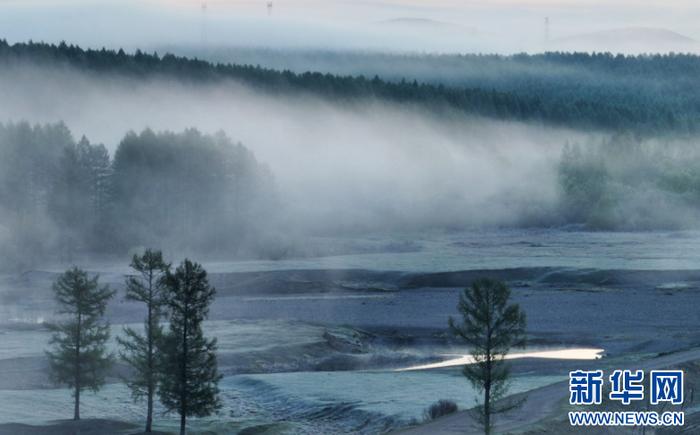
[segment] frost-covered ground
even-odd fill
[[[313,239],[301,257],[279,261],[204,262],[218,292],[205,333],[218,338],[224,408],[218,417],[195,422],[196,427],[226,434],[247,427],[270,427],[273,432],[309,433],[382,432],[421,417],[423,409],[438,399],[451,398],[464,407],[474,404],[474,393],[456,368],[400,373],[396,369],[440,361],[448,354],[462,354],[468,351],[446,336],[447,317],[454,314],[459,290],[477,276],[493,276],[507,280],[513,288],[513,295],[527,313],[532,348],[554,349],[579,346],[603,348],[612,358],[634,358],[696,346],[700,341],[700,318],[696,311],[700,288],[700,232],[603,233],[551,230],[531,230],[384,236],[357,238]],[[0,424],[11,422],[39,423],[71,416],[70,393],[47,382],[44,353],[49,334],[42,324],[55,316],[50,284],[65,264],[0,276]],[[119,364],[101,393],[84,395],[83,416],[140,422],[143,407],[132,403],[118,375],[128,373]],[[120,292],[106,313],[117,336],[124,324],[136,325],[143,319],[143,308],[123,300],[123,274],[128,272],[126,259],[121,263],[76,262],[97,273]],[[591,362],[524,360],[515,362],[513,391],[522,391],[564,379],[569,368],[585,367]],[[167,430],[176,425],[173,417],[159,415],[157,427]]]
[[[457,370],[432,372],[302,372],[227,376],[221,382],[223,405],[222,413],[213,417],[194,421],[193,426],[200,429],[214,425],[231,430],[271,423],[286,424],[304,432],[331,433],[362,431],[366,433],[374,433],[404,424],[414,418],[421,418],[426,400],[432,397],[451,398],[464,407],[472,406],[475,398],[473,389],[461,378]],[[0,423],[11,422],[33,424],[43,424],[71,416],[72,408],[69,389],[0,390]],[[109,384],[99,393],[86,393],[83,398],[82,412],[85,417],[141,422],[144,417],[142,404],[132,402],[128,391],[123,384]],[[514,380],[513,391],[518,392],[562,380],[562,376],[521,376]],[[159,416],[155,426],[165,429],[175,427],[176,419]]]
[[[387,270],[411,272],[442,272],[475,269],[502,269],[518,267],[561,267],[607,269],[661,270],[682,269],[697,269],[700,262],[700,231],[596,232],[559,229],[500,229],[494,230],[381,234],[367,236],[325,237],[279,240],[280,248],[289,253],[289,258],[277,260],[204,261],[209,272],[216,273],[311,269],[344,269]],[[124,262],[101,262],[87,258],[75,260],[81,265],[110,277],[118,276],[128,271],[128,259]],[[66,265],[52,265],[40,269],[52,272],[62,271]]]
[[[328,346],[326,335],[331,334],[339,340],[352,339],[354,330],[295,322],[275,321],[213,321],[206,324],[206,334],[218,338],[221,369],[226,375],[221,383],[224,406],[221,414],[194,422],[194,428],[218,430],[225,433],[249,427],[271,424],[283,425],[286,431],[308,433],[379,432],[404,425],[414,419],[420,419],[426,405],[440,398],[452,399],[465,408],[475,401],[474,391],[455,368],[442,370],[399,372],[392,368],[369,370],[320,371],[314,370],[288,371],[300,353],[309,365],[334,352],[339,358],[344,354]],[[40,327],[26,330],[2,331],[3,343],[0,359],[3,375],[0,381],[0,423],[48,424],[71,415],[72,407],[69,390],[52,385],[41,371],[44,350],[50,333]],[[112,377],[102,392],[83,394],[82,415],[92,418],[138,422],[143,419],[143,405],[132,402],[128,391],[118,378]],[[520,373],[514,380],[513,391],[518,392],[561,380],[563,375],[546,376]],[[422,358],[435,358],[436,348],[414,351],[399,368],[408,366],[422,354]],[[167,416],[159,416],[156,426],[164,431],[174,428],[175,420]],[[112,337],[119,334],[123,325],[113,325]],[[109,345],[111,352],[118,351],[113,337]],[[407,355],[410,345],[394,351]],[[390,353],[389,349],[374,349],[378,352]],[[314,352],[313,346],[320,346],[320,352]],[[231,374],[246,371],[254,373]]]

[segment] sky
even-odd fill
[[[657,0],[461,0],[272,0],[272,9],[268,11],[267,0],[93,0],[0,0],[0,36],[12,42],[32,39],[50,42],[68,41],[82,45],[150,49],[169,45],[333,49],[424,52],[533,52],[560,48],[557,44],[588,33],[630,28],[659,29],[700,40],[700,29],[695,25],[700,19],[700,3],[684,0],[661,1]],[[674,49],[673,43],[667,47],[669,34],[653,35],[661,39],[661,49]],[[610,38],[612,52],[620,41],[619,35]],[[544,18],[549,17],[549,41],[546,37]],[[637,48],[645,51],[647,45]]]

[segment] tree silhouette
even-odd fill
[[[124,328],[125,338],[118,337],[117,340],[122,347],[121,356],[134,370],[134,374],[127,382],[132,394],[135,399],[146,398],[147,410],[145,432],[152,432],[153,404],[158,378],[156,349],[158,340],[162,337],[162,329],[160,323],[164,302],[164,278],[171,265],[164,262],[161,252],[148,249],[141,255],[134,255],[130,266],[138,274],[126,278],[126,299],[145,303],[147,312],[143,334],[129,327]]]
[[[158,391],[160,399],[167,411],[176,411],[180,416],[180,435],[186,434],[186,420],[188,416],[202,417],[210,415],[221,407],[218,385],[221,376],[218,372],[216,354],[216,339],[205,339],[202,329],[202,322],[208,316],[209,305],[215,296],[215,289],[209,285],[206,272],[201,266],[186,259],[181,264],[174,273],[168,272],[166,276],[166,297],[169,314],[169,331],[161,341],[162,373]]]
[[[512,347],[525,345],[525,332],[526,318],[518,305],[510,303],[510,290],[504,282],[488,279],[481,279],[476,281],[460,295],[458,309],[462,317],[461,322],[456,321],[450,316],[449,325],[451,332],[470,346],[473,363],[463,367],[463,374],[479,392],[483,392],[483,403],[478,407],[485,434],[490,434],[492,427],[492,415],[510,409],[513,405],[497,407],[495,403],[504,396],[507,390],[507,381],[509,377],[509,368],[504,359]]]
[[[65,321],[50,326],[53,332],[50,343],[54,348],[46,352],[49,359],[50,377],[57,383],[65,384],[73,389],[74,405],[74,420],[80,420],[80,392],[86,388],[96,392],[104,383],[104,376],[112,361],[112,357],[106,353],[105,344],[109,337],[109,324],[102,320],[108,300],[115,294],[106,286],[99,286],[99,276],[89,278],[86,272],[75,267],[68,270],[57,279],[53,287],[56,298],[60,306],[59,313],[66,317]]]

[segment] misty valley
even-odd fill
[[[696,314],[700,287],[700,89],[697,85],[700,57],[690,54],[549,53],[506,55],[404,54],[294,50],[169,48],[168,54],[2,40],[0,54],[0,434],[132,434],[136,433],[269,434],[380,434],[501,433],[579,433],[566,420],[569,372],[633,366],[644,370],[678,368],[685,370],[686,401],[682,407],[690,434],[700,425],[700,411],[692,393],[700,381],[700,317]],[[478,326],[480,301],[509,327],[492,350],[499,368],[493,379],[494,418],[479,405],[485,394],[479,379],[481,341],[468,341]],[[678,433],[672,426],[653,433]]]

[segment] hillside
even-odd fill
[[[0,40],[0,65],[7,66],[16,63],[67,66],[104,75],[128,75],[134,77],[165,76],[195,83],[232,79],[269,93],[311,93],[322,97],[349,102],[371,98],[449,113],[454,112],[506,120],[526,121],[582,129],[595,129],[653,134],[669,132],[692,133],[698,130],[700,118],[700,89],[697,85],[700,68],[700,57],[692,55],[625,56],[608,54],[562,53],[505,56],[487,55],[397,57],[407,65],[405,77],[377,75],[339,75],[317,72],[295,72],[235,63],[213,63],[192,58],[136,52],[130,55],[121,50],[88,50],[67,44],[53,45],[38,43],[9,44]],[[452,77],[448,80],[437,79],[430,71],[451,63]],[[418,65],[423,68],[420,77],[410,78]],[[379,55],[377,59],[395,60],[391,55]]]
[[[668,29],[648,27],[624,27],[570,36],[553,41],[553,47],[558,49],[567,50],[594,51],[607,51],[631,53],[666,52],[697,52],[700,47],[694,39]]]

